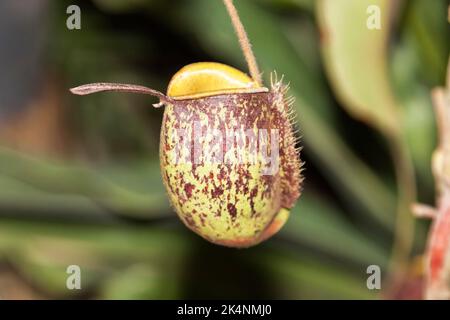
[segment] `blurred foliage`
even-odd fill
[[[218,0],[193,0],[73,1],[50,1],[45,69],[46,81],[56,83],[65,117],[65,129],[70,137],[70,150],[57,156],[0,147],[0,264],[11,266],[30,286],[46,297],[73,298],[327,298],[380,298],[379,293],[366,289],[366,266],[376,263],[384,269],[389,265],[392,242],[398,229],[395,225],[398,200],[405,186],[397,182],[389,143],[381,134],[394,131],[401,137],[402,147],[411,155],[418,181],[418,197],[424,202],[433,202],[430,156],[435,146],[435,127],[429,92],[432,87],[444,82],[446,61],[449,53],[449,30],[446,21],[446,1],[411,0],[399,3],[392,15],[393,28],[380,34],[383,45],[368,36],[366,27],[355,27],[353,18],[340,17],[338,21],[346,24],[345,29],[332,29],[348,43],[347,48],[333,53],[333,59],[322,48],[321,38],[325,37],[319,26],[321,0],[235,0],[266,81],[274,69],[290,83],[304,146],[302,156],[306,161],[304,193],[280,234],[255,248],[240,250],[224,248],[207,243],[186,229],[169,207],[159,173],[158,148],[162,111],[151,108],[152,98],[122,94],[100,94],[84,98],[71,96],[66,89],[79,84],[102,81],[142,84],[163,91],[174,73],[189,62],[218,61],[246,70],[245,62],[222,2]],[[69,264],[81,265],[83,290],[75,292],[65,289],[66,269]],[[82,30],[68,30],[65,26],[68,4],[78,4],[82,12]],[[337,83],[327,77],[333,64],[356,71]],[[425,225],[418,225],[412,256],[423,252]],[[341,100],[346,90],[338,85],[349,85],[347,92],[361,95],[354,104]],[[355,12],[363,22],[366,13]],[[401,124],[393,112],[402,114]],[[356,113],[353,107],[367,108]]]

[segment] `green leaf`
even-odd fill
[[[299,257],[291,252],[283,250],[276,250],[266,254],[256,259],[258,263],[269,270],[274,278],[278,282],[274,286],[274,290],[279,290],[281,295],[293,299],[378,299],[377,292],[372,292],[366,288],[366,279],[367,275],[365,269],[361,269],[352,273],[345,271],[337,265],[328,264],[304,254]]]
[[[114,183],[111,178],[113,173],[119,171],[109,169],[109,177],[98,172],[100,168],[96,171],[91,168],[63,163],[53,160],[43,160],[0,147],[0,175],[17,180],[22,183],[15,183],[16,188],[26,183],[29,192],[32,188],[47,194],[47,198],[51,196],[55,198],[61,195],[66,196],[75,196],[87,198],[111,210],[137,217],[149,218],[155,215],[159,217],[169,212],[169,208],[159,171],[159,166],[156,162],[151,166],[143,166],[137,171],[137,167],[124,165],[122,170],[128,169],[136,175],[140,175],[142,180],[147,184],[139,188],[123,182],[124,176],[122,172],[122,183]],[[2,197],[6,198],[5,194],[12,191],[8,187]]]
[[[352,261],[358,265],[365,265],[376,264],[382,266],[387,266],[388,258],[387,250],[380,249],[380,244],[369,238],[346,220],[344,215],[334,208],[328,205],[323,199],[306,194],[292,211],[288,222],[280,233],[284,235],[291,241],[313,245],[314,247],[330,256],[338,257],[350,261]]]
[[[393,4],[386,0],[322,0],[318,3],[317,10],[318,22],[321,29],[323,53],[326,70],[336,93],[349,113],[356,118],[373,126],[389,137],[397,136],[402,124],[399,115],[399,107],[392,91],[388,73],[387,52],[388,38],[390,34]],[[369,28],[371,21],[376,26],[378,17],[379,29],[373,29]]]

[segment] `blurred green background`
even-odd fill
[[[434,203],[434,183],[430,167],[431,154],[436,146],[436,131],[430,89],[444,84],[449,49],[448,2],[436,0],[385,1],[349,0],[327,1],[299,0],[235,0],[267,84],[271,72],[275,70],[290,82],[303,144],[302,158],[306,163],[304,192],[281,233],[251,249],[232,249],[210,244],[186,229],[169,206],[159,172],[158,149],[162,110],[152,108],[153,97],[112,93],[80,97],[70,95],[68,88],[90,82],[116,82],[142,84],[164,92],[172,75],[187,63],[215,60],[248,71],[222,0],[159,0],[23,1],[3,0],[0,5],[0,236],[0,298],[172,299],[181,298],[380,299],[421,298],[423,282],[422,256],[429,222],[414,220],[408,208],[412,201]],[[82,291],[66,289],[67,265],[78,264],[82,271]],[[382,290],[368,290],[366,268],[374,264],[382,267]],[[382,30],[368,30],[365,24],[370,3],[381,7]],[[81,8],[81,30],[66,29],[67,7],[74,3]]]

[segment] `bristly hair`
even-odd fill
[[[304,178],[302,173],[305,162],[301,161],[300,154],[302,148],[300,144],[301,137],[299,133],[300,129],[297,123],[297,113],[294,107],[295,97],[288,95],[290,85],[283,83],[284,76],[282,75],[279,79],[277,73],[275,70],[270,76],[271,92],[278,93],[278,99],[281,99],[283,110],[279,110],[286,115],[287,125],[290,127],[286,137],[286,146],[290,147],[292,151],[291,157],[296,157],[285,160],[296,166],[298,171],[295,178],[292,182],[296,181],[299,185],[299,196],[303,189],[303,182]]]
[[[294,107],[295,101],[295,97],[288,94],[290,87],[289,81],[287,84],[283,83],[284,75],[282,75],[278,80],[278,75],[276,71],[273,71],[270,75],[271,90],[276,92],[280,92],[283,97],[283,104],[285,108],[288,119],[292,129],[292,133],[294,141],[292,142],[296,145],[300,144],[301,136],[299,135],[300,131],[298,124],[297,116],[298,114]],[[302,148],[297,148],[299,152]]]

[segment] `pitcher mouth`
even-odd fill
[[[173,96],[169,97],[173,100],[177,101],[186,100],[190,100],[208,97],[224,95],[235,94],[244,94],[263,93],[267,93],[271,90],[265,87],[261,87],[259,88],[245,88],[227,89],[211,91],[207,91],[189,95],[175,96]]]

